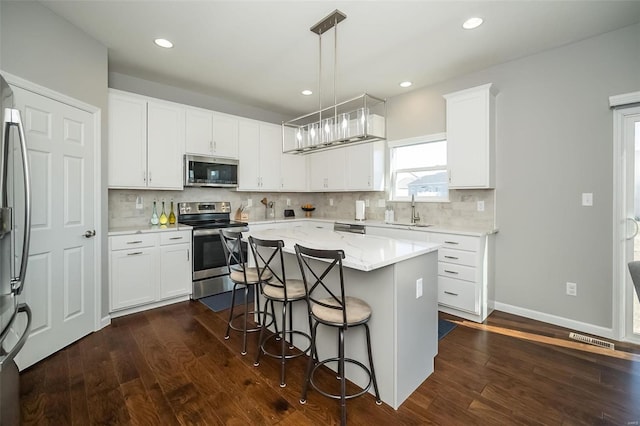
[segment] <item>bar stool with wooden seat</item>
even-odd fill
[[[307,353],[311,346],[311,338],[309,334],[299,330],[294,330],[293,326],[292,303],[306,300],[306,293],[303,281],[299,279],[291,279],[286,277],[283,252],[284,242],[280,240],[265,240],[249,236],[249,243],[256,268],[259,272],[258,280],[261,293],[264,298],[263,316],[267,312],[267,304],[271,302],[273,310],[273,302],[278,302],[282,304],[281,321],[281,331],[278,331],[277,322],[274,315],[275,334],[265,336],[266,318],[263,318],[260,334],[258,352],[253,366],[258,366],[263,353],[269,356],[280,359],[281,366],[280,387],[286,387],[285,374],[285,368],[286,360],[298,357]],[[268,342],[272,339],[280,342],[280,353],[268,352]],[[294,351],[293,339],[295,335],[302,337],[306,348]],[[309,328],[311,328],[311,321],[309,317]],[[288,314],[288,326],[287,323],[287,310]],[[267,280],[266,276],[272,277]]]
[[[339,399],[341,403],[341,424],[346,425],[346,400],[363,395],[373,386],[377,405],[381,404],[375,373],[371,348],[370,330],[367,324],[372,314],[371,308],[364,300],[349,296],[345,296],[345,286],[342,262],[345,256],[344,250],[321,250],[304,247],[296,244],[295,249],[298,262],[307,294],[309,315],[314,325],[311,329],[312,347],[300,401],[305,405],[309,385],[323,395],[333,399]],[[365,330],[369,367],[365,366],[362,362],[345,357],[344,344],[344,336],[346,329],[364,325]],[[317,329],[320,324],[331,327],[335,327],[338,331],[338,356],[322,360],[318,360],[317,339]],[[314,375],[318,368],[333,361],[338,363],[338,376],[341,381],[339,395],[329,393],[320,389],[314,381]],[[347,396],[346,392],[345,363],[353,364],[360,367],[367,375],[369,379],[368,384],[360,391]],[[336,291],[328,284],[330,279],[337,279],[339,286]]]
[[[246,244],[242,240],[242,233],[224,229],[220,229],[220,234],[230,279],[234,284],[232,291],[232,297],[228,323],[225,334],[225,340],[229,339],[231,330],[242,332],[242,337],[243,341],[241,354],[246,356],[247,350],[247,333],[256,332],[260,331],[261,327],[257,326],[249,328],[248,321],[250,316],[257,315],[259,320],[261,312],[258,310],[250,310],[249,305],[249,291],[253,291],[256,296],[256,303],[259,308],[259,302],[256,287],[261,279],[271,279],[271,274],[267,272],[262,274],[255,268],[249,266],[246,262]],[[236,292],[239,288],[244,290],[244,311],[234,315],[235,306]],[[233,325],[235,319],[242,317],[242,326]],[[271,325],[273,321],[273,304],[270,316],[271,321],[267,326]]]

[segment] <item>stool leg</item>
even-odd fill
[[[381,405],[382,403],[379,392],[376,378],[375,373],[372,355],[371,346],[370,330],[369,329],[368,324],[364,324],[365,327],[367,343],[367,348],[368,352],[369,362],[371,373],[375,394],[376,400],[376,404]]]
[[[234,283],[234,285],[232,291],[232,296],[231,305],[228,323],[227,326],[224,338],[227,340],[229,339],[229,336],[231,324],[233,317],[235,302],[237,283]]]
[[[247,347],[247,330],[248,314],[249,310],[248,305],[248,297],[249,291],[248,286],[245,286],[244,299],[245,308],[244,315],[243,343],[242,350],[241,354],[243,355],[243,356],[247,354],[246,345]]]
[[[341,425],[344,426],[346,425],[346,378],[344,373],[345,365],[344,342],[344,328],[340,327],[339,330],[339,372],[341,383],[341,396],[340,400],[341,408]]]
[[[307,394],[310,378],[314,363],[317,358],[316,339],[316,334],[317,330],[318,322],[310,328],[311,338],[311,354],[308,361],[306,373],[300,400],[301,405],[306,403]],[[312,356],[316,353],[316,357]]]
[[[256,359],[254,362],[254,366],[259,366],[261,357],[263,350],[262,348],[264,332],[265,328],[267,312],[267,308],[269,300],[265,299],[263,314],[258,341],[258,349]]]
[[[293,338],[293,331],[292,316],[292,312],[293,310],[291,305],[290,304],[289,315],[289,328],[290,334],[289,349],[294,349]]]
[[[287,302],[285,301],[282,305],[282,328],[281,351],[281,380],[280,387],[286,387],[285,378],[285,365],[286,357],[285,359],[286,351],[286,333],[287,331],[286,322]]]

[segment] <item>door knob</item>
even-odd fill
[[[96,231],[94,230],[88,230],[82,235],[86,238],[91,238],[95,236],[96,235]]]

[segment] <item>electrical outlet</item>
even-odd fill
[[[479,212],[483,212],[485,210],[485,206],[484,201],[477,201],[477,211]]]
[[[577,283],[569,282],[567,282],[566,285],[566,294],[572,296],[577,296]]]
[[[330,198],[329,201],[329,205],[331,206],[335,205],[334,204],[333,198]]]
[[[288,197],[286,200],[286,206],[291,206],[291,201]]]
[[[424,279],[420,278],[416,280],[416,299],[422,297],[423,293],[423,280]]]
[[[137,196],[136,199],[136,209],[140,210],[144,208],[144,204],[143,197],[141,196]]]
[[[252,205],[252,199],[247,199],[247,207],[251,207]]]
[[[368,208],[370,207],[370,201],[369,199],[365,199],[365,207]]]

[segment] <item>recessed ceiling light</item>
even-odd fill
[[[478,27],[483,23],[483,19],[479,17],[473,17],[468,19],[463,23],[462,27],[465,29],[474,29]]]
[[[306,89],[302,91],[301,94],[307,96],[311,95],[314,93],[311,90],[307,89]]]
[[[170,41],[166,39],[160,38],[156,39],[155,38],[154,42],[157,46],[165,48],[171,48],[173,47],[173,43]]]
[[[410,81],[404,81],[398,84],[400,85],[400,86],[404,88],[406,88],[412,86],[413,83]]]

